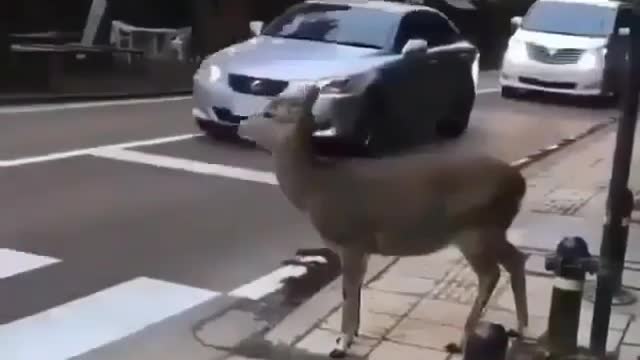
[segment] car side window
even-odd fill
[[[436,13],[431,13],[426,15],[431,19],[429,19],[430,23],[428,26],[430,35],[430,39],[429,41],[432,46],[442,46],[452,44],[460,40],[460,34],[445,17]]]
[[[438,13],[427,11],[417,11],[406,15],[401,22],[396,39],[394,49],[399,52],[403,47],[407,41],[414,38],[423,39],[428,42],[430,47],[442,46],[454,43],[460,40],[460,33],[447,19]]]

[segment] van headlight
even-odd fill
[[[585,51],[580,58],[577,65],[582,69],[589,70],[598,67],[599,64],[604,63],[604,57],[606,53],[606,48],[599,48]]]
[[[514,62],[519,63],[528,60],[528,55],[527,48],[525,42],[518,40],[510,40],[505,56],[508,60]]]

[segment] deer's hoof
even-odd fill
[[[338,349],[334,349],[329,353],[330,358],[345,358],[346,356],[346,351],[344,350]]]
[[[445,350],[449,353],[454,354],[458,354],[462,353],[462,349],[460,345],[452,342],[453,343],[450,343],[445,346]]]

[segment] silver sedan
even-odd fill
[[[193,90],[194,102],[193,114],[199,127],[211,135],[236,134],[239,123],[251,115],[261,112],[271,99],[296,92],[297,88],[313,82],[321,87],[321,94],[313,110],[317,120],[316,139],[336,143],[356,145],[376,152],[423,142],[435,136],[458,137],[466,130],[475,99],[478,74],[479,53],[476,47],[462,37],[455,25],[443,14],[429,7],[384,1],[314,1],[294,5],[266,26],[259,22],[250,23],[255,37],[216,52],[205,59],[194,76]]]

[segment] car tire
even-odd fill
[[[236,127],[222,126],[216,124],[216,123],[199,119],[196,119],[196,123],[199,129],[204,133],[210,138],[216,140],[235,140],[239,139]]]
[[[450,112],[448,115],[438,121],[436,125],[436,131],[439,136],[447,138],[455,138],[459,137],[467,130],[470,120],[471,113],[475,102],[476,95],[475,90],[471,89],[467,93],[462,96],[459,96],[454,102]]]
[[[519,90],[514,87],[508,86],[502,86],[501,89],[501,96],[506,99],[514,99],[518,98],[520,94]]]

